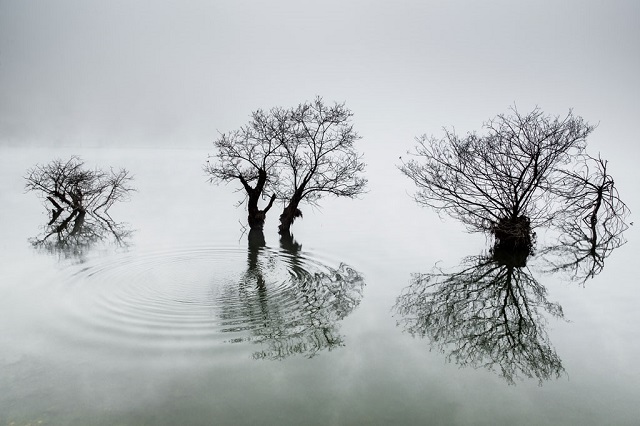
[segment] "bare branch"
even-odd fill
[[[365,166],[361,156],[355,149],[354,144],[360,137],[354,130],[351,121],[353,114],[343,104],[325,105],[321,97],[317,97],[314,101],[301,104],[289,111],[290,136],[282,146],[283,168],[280,183],[277,188],[278,197],[287,202],[280,219],[280,232],[287,232],[296,217],[302,216],[298,207],[301,202],[316,203],[325,195],[353,198],[365,191],[367,179],[362,176]]]

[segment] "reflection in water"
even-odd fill
[[[481,256],[466,257],[455,272],[436,271],[432,273],[412,275],[411,283],[397,299],[395,310],[402,318],[398,321],[413,336],[427,337],[455,363],[494,370],[511,384],[518,377],[536,378],[541,382],[561,375],[564,370],[560,359],[551,345],[545,328],[546,322],[543,312],[563,319],[562,306],[548,301],[546,290],[532,275],[527,267],[497,260],[494,256]]]
[[[126,246],[132,233],[123,223],[116,223],[107,213],[99,214],[95,212],[88,213],[84,211],[74,210],[70,212],[62,209],[52,212],[52,218],[39,235],[28,240],[33,246],[53,254],[62,255],[67,258],[82,258],[92,247],[101,242],[110,242],[118,246]]]
[[[563,224],[563,232],[557,239],[557,244],[543,248],[539,253],[545,262],[544,271],[550,273],[561,272],[567,274],[571,280],[583,283],[603,271],[605,260],[614,250],[624,243],[621,234],[612,234],[606,235],[601,238],[591,238],[590,234],[585,233],[585,228],[577,222],[567,222]]]
[[[487,232],[494,238],[488,256],[474,256],[464,259],[457,272],[448,273],[441,270],[426,274],[414,274],[410,284],[396,300],[396,312],[402,317],[399,321],[411,334],[426,337],[457,363],[498,370],[510,384],[519,376],[536,377],[540,382],[561,375],[564,370],[561,361],[551,346],[545,328],[545,313],[563,319],[561,305],[547,301],[545,288],[533,277],[527,265],[529,258],[536,253],[543,266],[543,273],[566,272],[572,280],[585,282],[602,271],[605,259],[626,241],[623,236],[630,211],[620,198],[604,159],[589,156],[585,151],[586,137],[595,127],[570,114],[564,119],[545,116],[537,109],[525,117],[514,109],[511,117],[500,115],[486,124],[488,135],[481,136],[471,133],[463,139],[448,131],[443,139],[423,137],[416,148],[417,158],[401,165],[401,171],[415,182],[419,189],[416,201],[450,215],[465,224],[469,230]],[[537,249],[537,229],[542,227],[555,234],[547,244]]]
[[[99,169],[86,169],[83,161],[79,157],[73,156],[67,161],[56,159],[47,164],[39,164],[28,170],[25,179],[25,190],[36,192],[46,205],[52,205],[51,218],[40,235],[29,240],[33,246],[69,257],[81,257],[98,242],[111,237],[116,245],[124,245],[131,232],[122,223],[117,223],[109,216],[108,211],[116,202],[127,200],[130,193],[136,190],[129,185],[133,178],[126,169],[104,171]]]
[[[564,318],[561,305],[547,301],[545,287],[534,278],[526,265],[529,258],[529,250],[526,246],[519,250],[509,247],[503,247],[495,243],[488,256],[472,256],[464,259],[456,272],[445,272],[439,269],[428,274],[413,274],[410,284],[396,300],[395,311],[402,317],[398,322],[413,336],[427,337],[453,360],[459,364],[496,370],[511,384],[518,377],[538,378],[539,382],[560,376],[564,370],[560,359],[550,344],[545,328],[545,313],[558,318]],[[596,188],[590,212],[586,217],[568,214],[556,226],[562,231],[555,244],[540,249],[537,257],[544,263],[543,272],[568,272],[573,280],[584,282],[602,271],[605,258],[625,242],[622,233],[628,228],[620,217],[626,217],[626,207],[621,208],[624,215],[615,213],[614,205],[599,207],[610,201],[602,201],[602,192]],[[584,191],[576,209],[584,210],[590,199]]]
[[[360,274],[345,264],[341,264],[336,268],[314,265],[300,253],[301,247],[290,234],[281,235],[281,254],[284,258],[285,271],[282,264],[266,247],[263,232],[251,229],[249,236],[248,267],[238,283],[227,288],[225,299],[238,299],[239,303],[227,303],[222,306],[221,313],[225,332],[250,331],[250,337],[237,339],[233,341],[250,341],[261,345],[261,349],[252,354],[255,359],[282,359],[295,354],[312,357],[322,350],[330,350],[344,345],[344,338],[339,332],[339,322],[352,312],[358,305],[362,297],[364,282]]]

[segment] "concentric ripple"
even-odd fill
[[[82,345],[118,350],[167,351],[201,351],[224,350],[245,351],[255,358],[281,358],[296,354],[311,356],[322,350],[342,345],[343,337],[338,333],[339,322],[359,304],[364,284],[361,275],[345,264],[329,265],[307,254],[263,247],[258,248],[196,247],[164,251],[125,254],[102,260],[97,259],[71,271],[64,284],[65,294],[61,316],[54,323],[56,339]]]

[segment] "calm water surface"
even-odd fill
[[[394,305],[411,283],[412,274],[430,272],[435,264],[451,271],[485,249],[485,237],[465,234],[460,226],[414,205],[407,193],[412,188],[388,160],[398,154],[381,150],[366,151],[371,191],[359,200],[324,200],[321,210],[303,207],[304,218],[293,225],[293,240],[281,240],[276,232],[279,210],[272,210],[262,238],[250,238],[240,229],[246,213],[233,205],[240,199],[233,185],[217,187],[208,184],[201,168],[208,151],[189,150],[17,149],[2,148],[1,189],[0,380],[0,425],[49,424],[53,425],[302,424],[558,425],[638,424],[640,417],[640,341],[635,268],[637,244],[629,231],[630,242],[609,257],[603,273],[583,286],[536,271],[534,259],[528,270],[547,291],[547,300],[561,305],[568,321],[557,319],[541,308],[536,327],[547,335],[550,349],[562,363],[561,377],[544,380],[529,378],[516,366],[512,385],[500,367],[449,357],[452,347],[432,344],[430,337],[413,337]],[[34,247],[29,242],[40,234],[49,217],[36,195],[23,193],[23,176],[28,166],[78,153],[89,165],[127,167],[134,175],[137,191],[129,202],[112,207],[110,216],[131,234],[118,245],[108,235],[101,241],[69,249]],[[527,363],[541,369],[538,358]]]

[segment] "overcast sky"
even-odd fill
[[[290,107],[319,95],[330,101],[344,101],[355,114],[354,124],[363,138],[362,145],[405,151],[413,145],[413,137],[423,133],[440,135],[441,126],[453,126],[461,132],[477,129],[483,122],[515,104],[523,111],[537,105],[550,114],[564,114],[571,106],[576,114],[600,125],[589,142],[593,149],[623,160],[639,153],[636,127],[640,114],[640,1],[452,1],[400,0],[258,1],[0,0],[0,145],[145,145],[210,147],[218,131],[225,132],[246,123],[251,110],[276,106]]]

